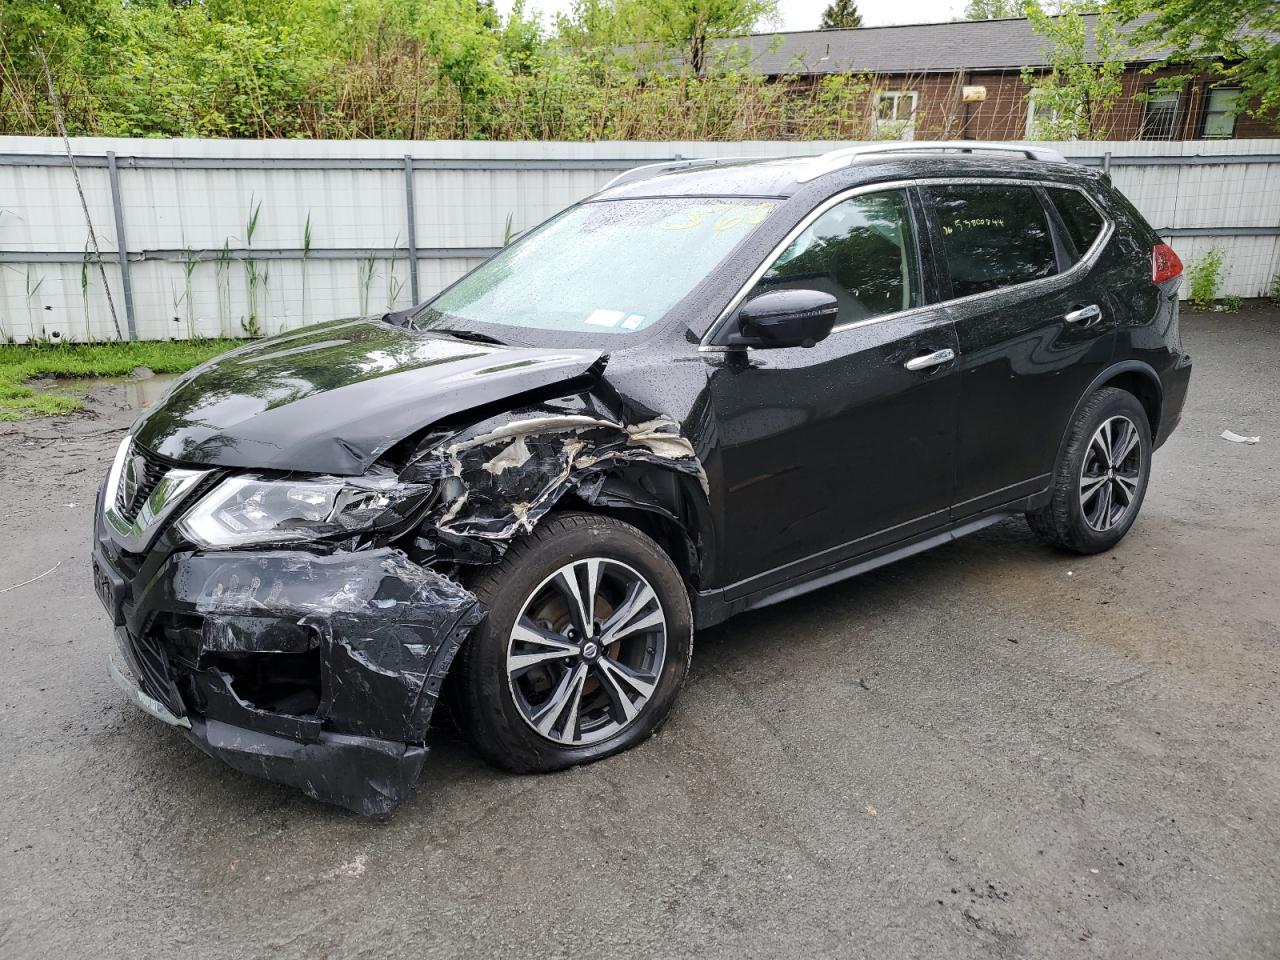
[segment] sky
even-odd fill
[[[892,24],[940,22],[960,18],[965,5],[964,0],[857,0],[857,6],[862,15],[865,27]],[[830,0],[779,0],[779,18],[776,24],[761,24],[761,29],[802,30],[816,29],[819,25],[822,13]],[[542,12],[544,23],[550,24],[556,12],[566,12],[571,6],[572,0],[526,0],[526,10]],[[504,16],[509,12],[513,0],[496,0],[496,6]]]

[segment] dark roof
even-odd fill
[[[826,155],[734,160],[726,158],[717,166],[663,172],[606,188],[592,198],[608,200],[661,196],[792,197],[813,183],[817,193],[830,193],[833,183],[842,188],[863,183],[926,177],[980,176],[1020,177],[1082,183],[1101,176],[1097,171],[1072,163],[1057,163],[1024,159],[1013,156],[963,155],[952,153],[888,153],[871,154],[855,162],[844,163],[821,172],[815,171]]]
[[[1027,18],[1008,19],[758,34],[719,42],[716,52],[730,63],[742,57],[751,68],[767,75],[846,73],[903,74],[989,69],[1012,70],[1046,65],[1047,39],[1034,33]],[[1161,51],[1129,49],[1126,62],[1151,62],[1162,58]],[[1084,17],[1092,49],[1095,14]]]

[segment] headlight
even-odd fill
[[[431,494],[431,484],[402,484],[392,478],[321,478],[310,480],[273,480],[249,476],[227,478],[197,503],[180,521],[179,530],[192,541],[204,547],[226,547],[256,544],[299,542],[389,528],[407,519]]]

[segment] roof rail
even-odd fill
[[[647,179],[669,173],[691,169],[715,166],[762,158],[745,156],[727,156],[723,157],[678,159],[641,165],[625,171],[612,179],[601,188],[600,192],[625,183]]]
[[[806,182],[844,167],[866,157],[905,153],[949,152],[971,154],[975,152],[1016,153],[1030,160],[1060,163],[1068,162],[1063,155],[1054,149],[1015,143],[960,140],[956,141],[896,141],[880,143],[871,143],[833,151],[813,157],[810,168],[796,179],[800,182]]]

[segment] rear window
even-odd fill
[[[1032,188],[1013,185],[974,184],[931,188],[933,205],[941,230],[947,269],[954,297],[963,297],[1054,275],[1058,271],[1056,255],[1044,207]]]
[[[1093,244],[1102,231],[1104,223],[1102,216],[1096,207],[1080,192],[1074,189],[1056,188],[1049,188],[1048,192],[1061,217],[1078,254],[1082,256]]]

